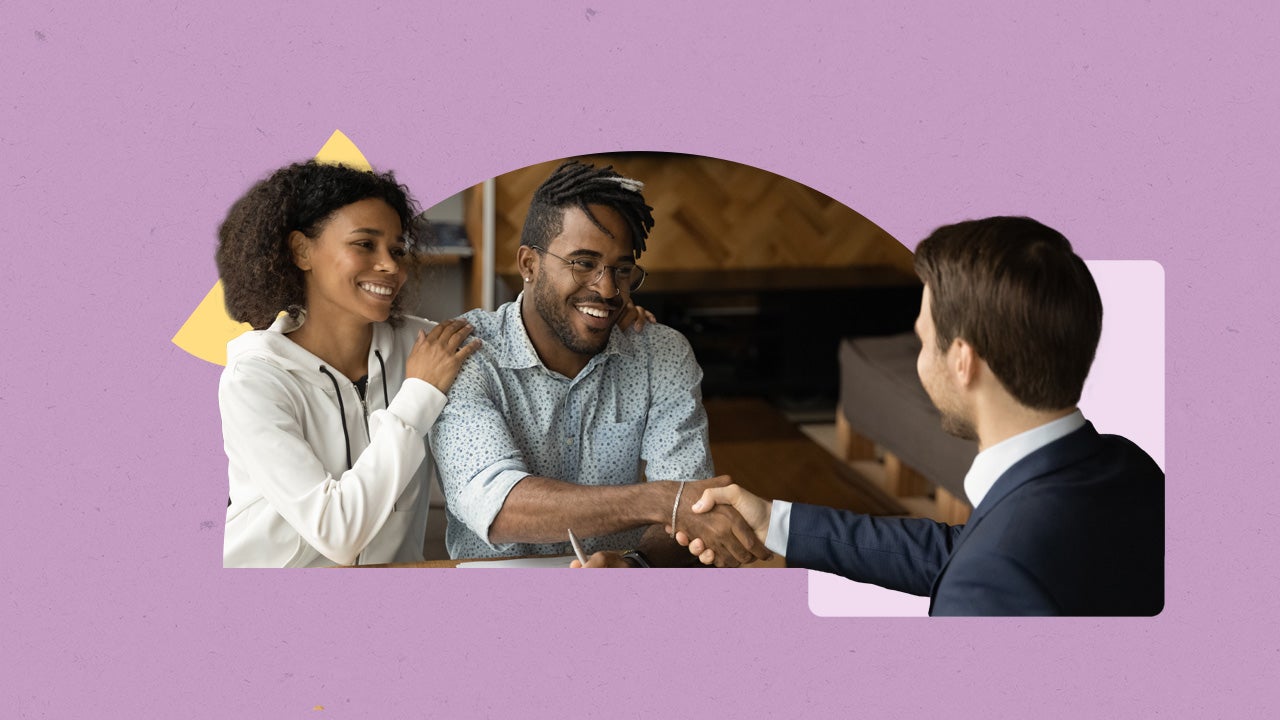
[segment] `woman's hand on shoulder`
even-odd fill
[[[459,318],[440,323],[429,332],[420,330],[406,361],[405,378],[414,377],[426,381],[446,394],[456,378],[462,363],[480,347],[481,339],[474,338],[468,343],[464,344],[475,328],[468,322]]]
[[[630,330],[638,332],[647,324],[656,324],[657,320],[653,314],[644,308],[636,304],[632,301],[628,300],[623,307],[621,315],[618,321],[618,326],[625,330]]]

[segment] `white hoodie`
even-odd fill
[[[247,332],[228,343],[228,362],[219,382],[219,395],[225,450],[229,459],[230,504],[227,510],[224,544],[224,567],[300,567],[421,561],[433,465],[425,437],[446,402],[446,396],[428,382],[404,376],[405,361],[419,329],[431,330],[436,323],[407,316],[399,328],[375,322],[369,356],[366,399],[363,403],[353,382],[284,335],[305,322],[282,315],[268,330]]]

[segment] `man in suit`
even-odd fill
[[[1086,266],[1061,234],[1029,218],[996,217],[941,227],[918,245],[914,266],[926,286],[915,329],[922,343],[916,369],[948,432],[977,441],[979,451],[965,479],[965,490],[975,509],[966,525],[950,526],[924,519],[873,517],[835,509],[760,499],[735,485],[706,490],[692,510],[705,512],[719,503],[735,506],[772,551],[785,555],[789,566],[820,570],[914,594],[931,596],[930,615],[1156,615],[1163,607],[1164,474],[1152,459],[1125,437],[1098,434],[1076,407],[1101,334],[1101,298]],[[678,539],[706,563],[714,553],[679,529]]]

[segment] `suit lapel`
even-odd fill
[[[1024,485],[1033,480],[1072,465],[1096,452],[1100,437],[1090,422],[1086,421],[1079,429],[1040,448],[1018,461],[1000,476],[971,516],[960,535],[955,546],[935,578],[931,590],[930,615],[939,584],[949,565],[978,524],[1005,498]]]

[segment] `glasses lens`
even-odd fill
[[[639,288],[643,282],[646,276],[646,271],[638,265],[630,266],[630,271],[629,276],[620,283],[625,284],[629,283],[629,290],[633,291]]]
[[[575,281],[581,286],[586,287],[594,285],[601,280],[608,266],[600,262],[589,260],[575,260],[568,263]],[[631,264],[612,268],[614,283],[618,288],[626,288],[630,291],[639,288],[646,276],[646,271],[638,265]]]
[[[575,281],[580,285],[585,287],[595,284],[603,276],[604,268],[602,264],[593,261],[579,260],[571,262],[570,267]]]

